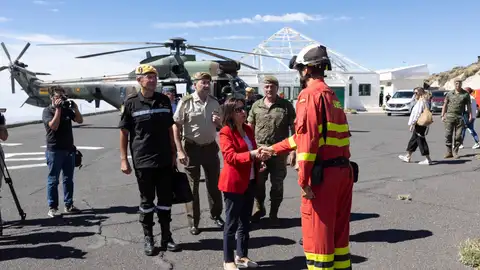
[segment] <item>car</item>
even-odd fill
[[[430,93],[432,93],[431,106],[430,111],[433,113],[440,113],[444,104],[444,100],[446,95],[448,92],[447,90],[434,90]]]
[[[392,116],[392,113],[401,114],[410,114],[412,109],[416,102],[414,98],[414,94],[413,89],[410,89],[406,90],[397,90],[394,94],[388,101],[385,106],[385,110],[388,116]]]

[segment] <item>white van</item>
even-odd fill
[[[412,109],[416,102],[414,98],[414,93],[413,89],[408,89],[410,90],[400,90],[396,91],[386,104],[385,109],[386,112],[389,117],[392,113],[401,114],[410,114]]]

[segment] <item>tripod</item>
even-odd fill
[[[16,206],[22,221],[24,221],[26,217],[26,215],[21,206],[13,186],[13,183],[10,174],[6,165],[4,157],[2,153],[0,153],[0,165],[1,169],[0,173],[4,176],[5,180],[9,187],[11,192]],[[3,235],[3,228],[1,216],[1,211],[0,213],[0,236]]]

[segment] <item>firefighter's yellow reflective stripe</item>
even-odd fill
[[[315,161],[316,157],[316,154],[310,153],[297,153],[297,160],[300,161]]]
[[[323,254],[305,253],[306,257],[306,263],[309,270],[334,270],[334,254]]]
[[[291,135],[288,139],[289,144],[292,149],[295,149],[297,146],[294,140],[294,137],[292,136]]]
[[[341,269],[350,270],[351,268],[351,264],[349,246],[342,248],[335,248],[334,264],[334,268],[337,269]]]
[[[327,137],[327,139],[326,144],[323,138],[322,136],[319,141],[319,147],[325,145],[341,147],[347,146],[351,143],[350,142],[349,138],[345,138],[341,139],[331,137]]]
[[[342,132],[347,132],[349,131],[349,127],[348,124],[336,124],[331,122],[327,122],[327,130],[329,131],[333,131],[341,133]],[[323,125],[319,125],[318,128],[319,133],[322,133],[323,129]]]
[[[348,270],[352,269],[351,268],[351,264],[350,260],[346,260],[348,261],[334,261],[334,269],[342,270],[346,269],[345,270],[349,269]]]
[[[348,245],[347,247],[341,248],[335,248],[335,255],[345,255],[349,254],[350,251]]]

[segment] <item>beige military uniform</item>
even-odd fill
[[[204,103],[196,92],[192,93],[190,98],[182,98],[177,105],[177,109],[174,115],[174,121],[179,124],[183,125],[183,137],[188,140],[200,145],[208,144],[214,142],[216,138],[216,126],[212,119],[212,114],[215,112],[220,115],[220,105],[216,98],[209,95]]]
[[[218,100],[212,96],[208,96],[205,102],[201,100],[196,91],[189,96],[182,98],[178,104],[173,118],[176,123],[182,125],[183,143],[185,153],[188,158],[188,163],[185,167],[185,172],[189,180],[194,199],[192,203],[187,203],[186,208],[188,221],[190,227],[198,227],[200,216],[199,183],[200,181],[200,167],[203,167],[205,174],[211,218],[215,219],[221,216],[222,208],[222,198],[221,193],[218,189],[218,180],[220,172],[219,147],[216,141],[216,126],[212,119],[212,114],[215,112],[221,115],[221,110]]]

